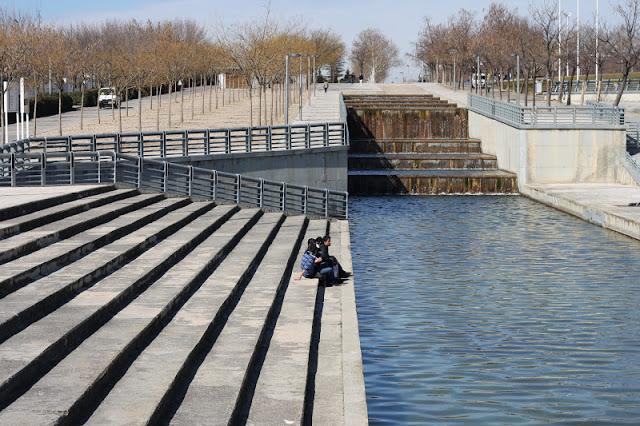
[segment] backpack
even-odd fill
[[[316,258],[313,254],[308,251],[305,251],[300,262],[300,266],[303,271],[305,276],[310,275],[315,275],[315,262]]]

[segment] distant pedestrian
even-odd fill
[[[323,86],[325,94],[326,93],[327,93],[329,86],[328,82],[325,81]]]
[[[361,86],[363,83],[364,78],[362,74],[360,74],[359,77],[359,82]]]

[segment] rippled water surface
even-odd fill
[[[520,197],[353,197],[350,206],[353,258],[369,414],[371,424],[640,424],[640,243]]]

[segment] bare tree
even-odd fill
[[[623,0],[622,4],[615,5],[613,9],[616,15],[620,18],[621,22],[613,28],[603,32],[603,41],[606,47],[609,52],[609,56],[616,61],[621,68],[622,74],[622,81],[618,89],[617,95],[613,105],[619,105],[630,74],[632,70],[638,63],[640,59],[640,42],[639,38],[640,26],[640,0]]]
[[[353,68],[358,70],[359,73],[367,77],[369,82],[383,81],[387,78],[391,69],[396,66],[400,65],[399,51],[395,44],[377,29],[370,28],[360,32],[354,41],[352,46],[350,58],[351,62]]]

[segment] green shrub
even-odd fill
[[[58,114],[58,96],[54,94],[50,95],[38,96],[37,117],[43,117]],[[66,93],[62,95],[62,112],[67,112],[73,110],[73,100],[71,96]],[[29,102],[29,109],[31,117],[33,117],[34,107],[34,101],[32,98]]]
[[[97,89],[86,89],[84,95],[84,107],[91,107],[97,105],[98,91]],[[81,91],[76,91],[67,94],[72,97],[73,105],[80,105],[82,97]]]

